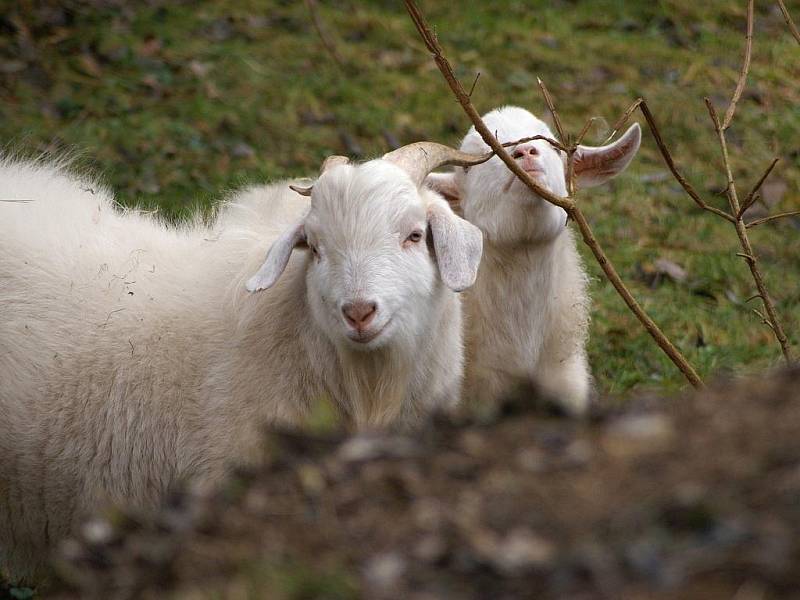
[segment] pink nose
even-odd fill
[[[538,150],[533,146],[527,147],[517,147],[513,153],[513,158],[518,159],[523,157],[527,155],[534,156],[538,155]]]
[[[377,307],[376,303],[360,300],[349,303],[345,303],[342,307],[342,311],[349,325],[357,330],[361,330],[367,327],[374,318],[376,313]]]
[[[535,170],[537,166],[535,159],[539,154],[538,150],[533,146],[529,146],[525,147],[517,147],[511,156],[518,160],[522,159],[522,168],[528,170]]]

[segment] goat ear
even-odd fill
[[[578,187],[592,187],[603,183],[623,172],[638,151],[641,140],[641,128],[636,122],[626,132],[622,137],[612,144],[599,147],[594,147],[579,145],[574,158],[574,169]]]
[[[449,173],[432,173],[427,175],[424,182],[425,186],[441,194],[451,205],[456,204],[460,204],[461,196],[461,191],[456,180],[455,173],[451,172]]]
[[[260,291],[272,287],[283,272],[289,260],[292,250],[297,246],[305,242],[305,235],[303,222],[301,221],[290,228],[278,237],[268,251],[265,261],[256,274],[251,277],[246,283],[246,289],[250,292]]]
[[[428,209],[428,223],[431,231],[436,258],[441,278],[445,284],[451,289],[458,292],[466,289],[474,284],[482,254],[482,233],[478,228],[456,215],[444,203],[432,203]]]

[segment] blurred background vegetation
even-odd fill
[[[469,124],[418,39],[400,1],[317,1],[317,15],[335,50],[324,46],[304,2],[267,0],[73,0],[63,1],[1,0],[0,9],[0,138],[9,151],[30,154],[68,151],[80,155],[80,164],[110,184],[122,204],[157,208],[170,220],[210,206],[235,187],[284,177],[314,174],[321,160],[331,152],[369,158],[399,144],[426,138],[457,145]],[[601,143],[622,111],[638,96],[646,97],[681,167],[708,200],[724,207],[724,181],[718,147],[702,98],[708,95],[722,114],[736,82],[744,43],[746,1],[627,0],[460,2],[420,2],[467,88],[480,72],[472,99],[482,112],[507,102],[544,113],[535,77],[548,83],[567,127],[577,132],[589,117],[599,117],[586,142]],[[779,347],[745,301],[755,293],[731,225],[697,209],[668,174],[647,132],[641,153],[623,176],[580,197],[598,236],[639,299],[704,376],[761,369],[779,363]],[[740,189],[745,193],[775,155],[782,158],[751,216],[800,209],[800,86],[800,51],[773,2],[757,2],[753,64],[747,88],[728,136]],[[590,354],[600,389],[617,396],[644,387],[677,388],[685,382],[642,330],[585,251],[594,300]],[[751,235],[786,329],[796,347],[800,339],[800,218],[759,226]],[[800,1],[786,6],[800,20]]]

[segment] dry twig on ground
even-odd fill
[[[520,180],[535,193],[545,200],[565,210],[570,218],[577,224],[584,241],[589,247],[608,280],[653,339],[693,386],[703,387],[702,381],[694,369],[676,347],[665,335],[639,304],[628,289],[596,239],[588,222],[572,196],[562,197],[556,195],[536,182],[510,155],[486,126],[471,101],[470,97],[458,80],[437,39],[431,30],[414,0],[405,0],[406,7],[421,37],[446,81],[464,110],[485,142]],[[578,145],[570,143],[567,139],[549,93],[542,84],[546,101],[552,112],[561,143],[570,158]],[[568,179],[574,179],[574,175],[570,175]]]

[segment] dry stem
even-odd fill
[[[715,109],[710,100],[706,97],[705,102],[712,120],[719,140],[726,177],[727,186],[726,190],[729,202],[731,213],[737,215],[734,225],[744,253],[744,257],[748,265],[769,319],[769,324],[781,347],[785,360],[790,363],[791,357],[788,340],[779,321],[772,301],[769,295],[747,234],[747,227],[742,218],[742,213],[731,168],[724,129],[720,122]]]
[[[318,6],[316,0],[305,0],[313,25],[318,34],[323,45],[334,60],[339,66],[343,66],[344,62],[338,52],[335,42],[328,34],[320,17],[318,11]]]
[[[726,212],[709,205],[705,203],[693,187],[678,170],[669,151],[666,146],[661,135],[654,118],[645,100],[640,98],[634,105],[639,107],[644,116],[650,130],[655,140],[661,154],[665,162],[675,178],[681,185],[688,194],[700,208],[713,213],[723,218],[732,223],[735,222],[735,218]]]
[[[800,210],[796,211],[791,211],[774,215],[759,219],[746,223],[746,228],[751,228],[768,222],[786,217],[795,216],[800,215]]]
[[[783,1],[784,0],[777,0],[782,13],[786,22],[789,27],[792,34],[798,43],[800,45],[800,32],[794,22]]]
[[[533,180],[504,149],[482,120],[467,94],[456,77],[449,62],[444,55],[442,48],[413,0],[404,0],[407,9],[421,37],[458,101],[488,146],[499,156],[512,172],[524,182],[532,191],[545,200],[564,209],[579,227],[584,241],[589,247],[606,276],[630,309],[657,343],[693,386],[702,387],[703,383],[694,369],[642,308],[627,288],[595,237],[589,224],[571,197],[563,198],[552,193]],[[561,143],[567,143],[556,112],[552,108]],[[547,103],[549,94],[542,85]],[[552,97],[548,103],[552,105]]]
[[[747,76],[750,66],[752,51],[753,26],[754,18],[754,0],[749,0],[747,8],[747,25],[745,50],[744,57],[740,74],[736,87],[722,124],[722,129],[727,130],[733,118],[737,104],[745,87]]]
[[[746,211],[754,204],[757,199],[757,194],[764,182],[780,159],[776,157],[767,168],[762,176],[753,187],[743,202],[739,211],[736,216],[737,219],[741,219]]]

